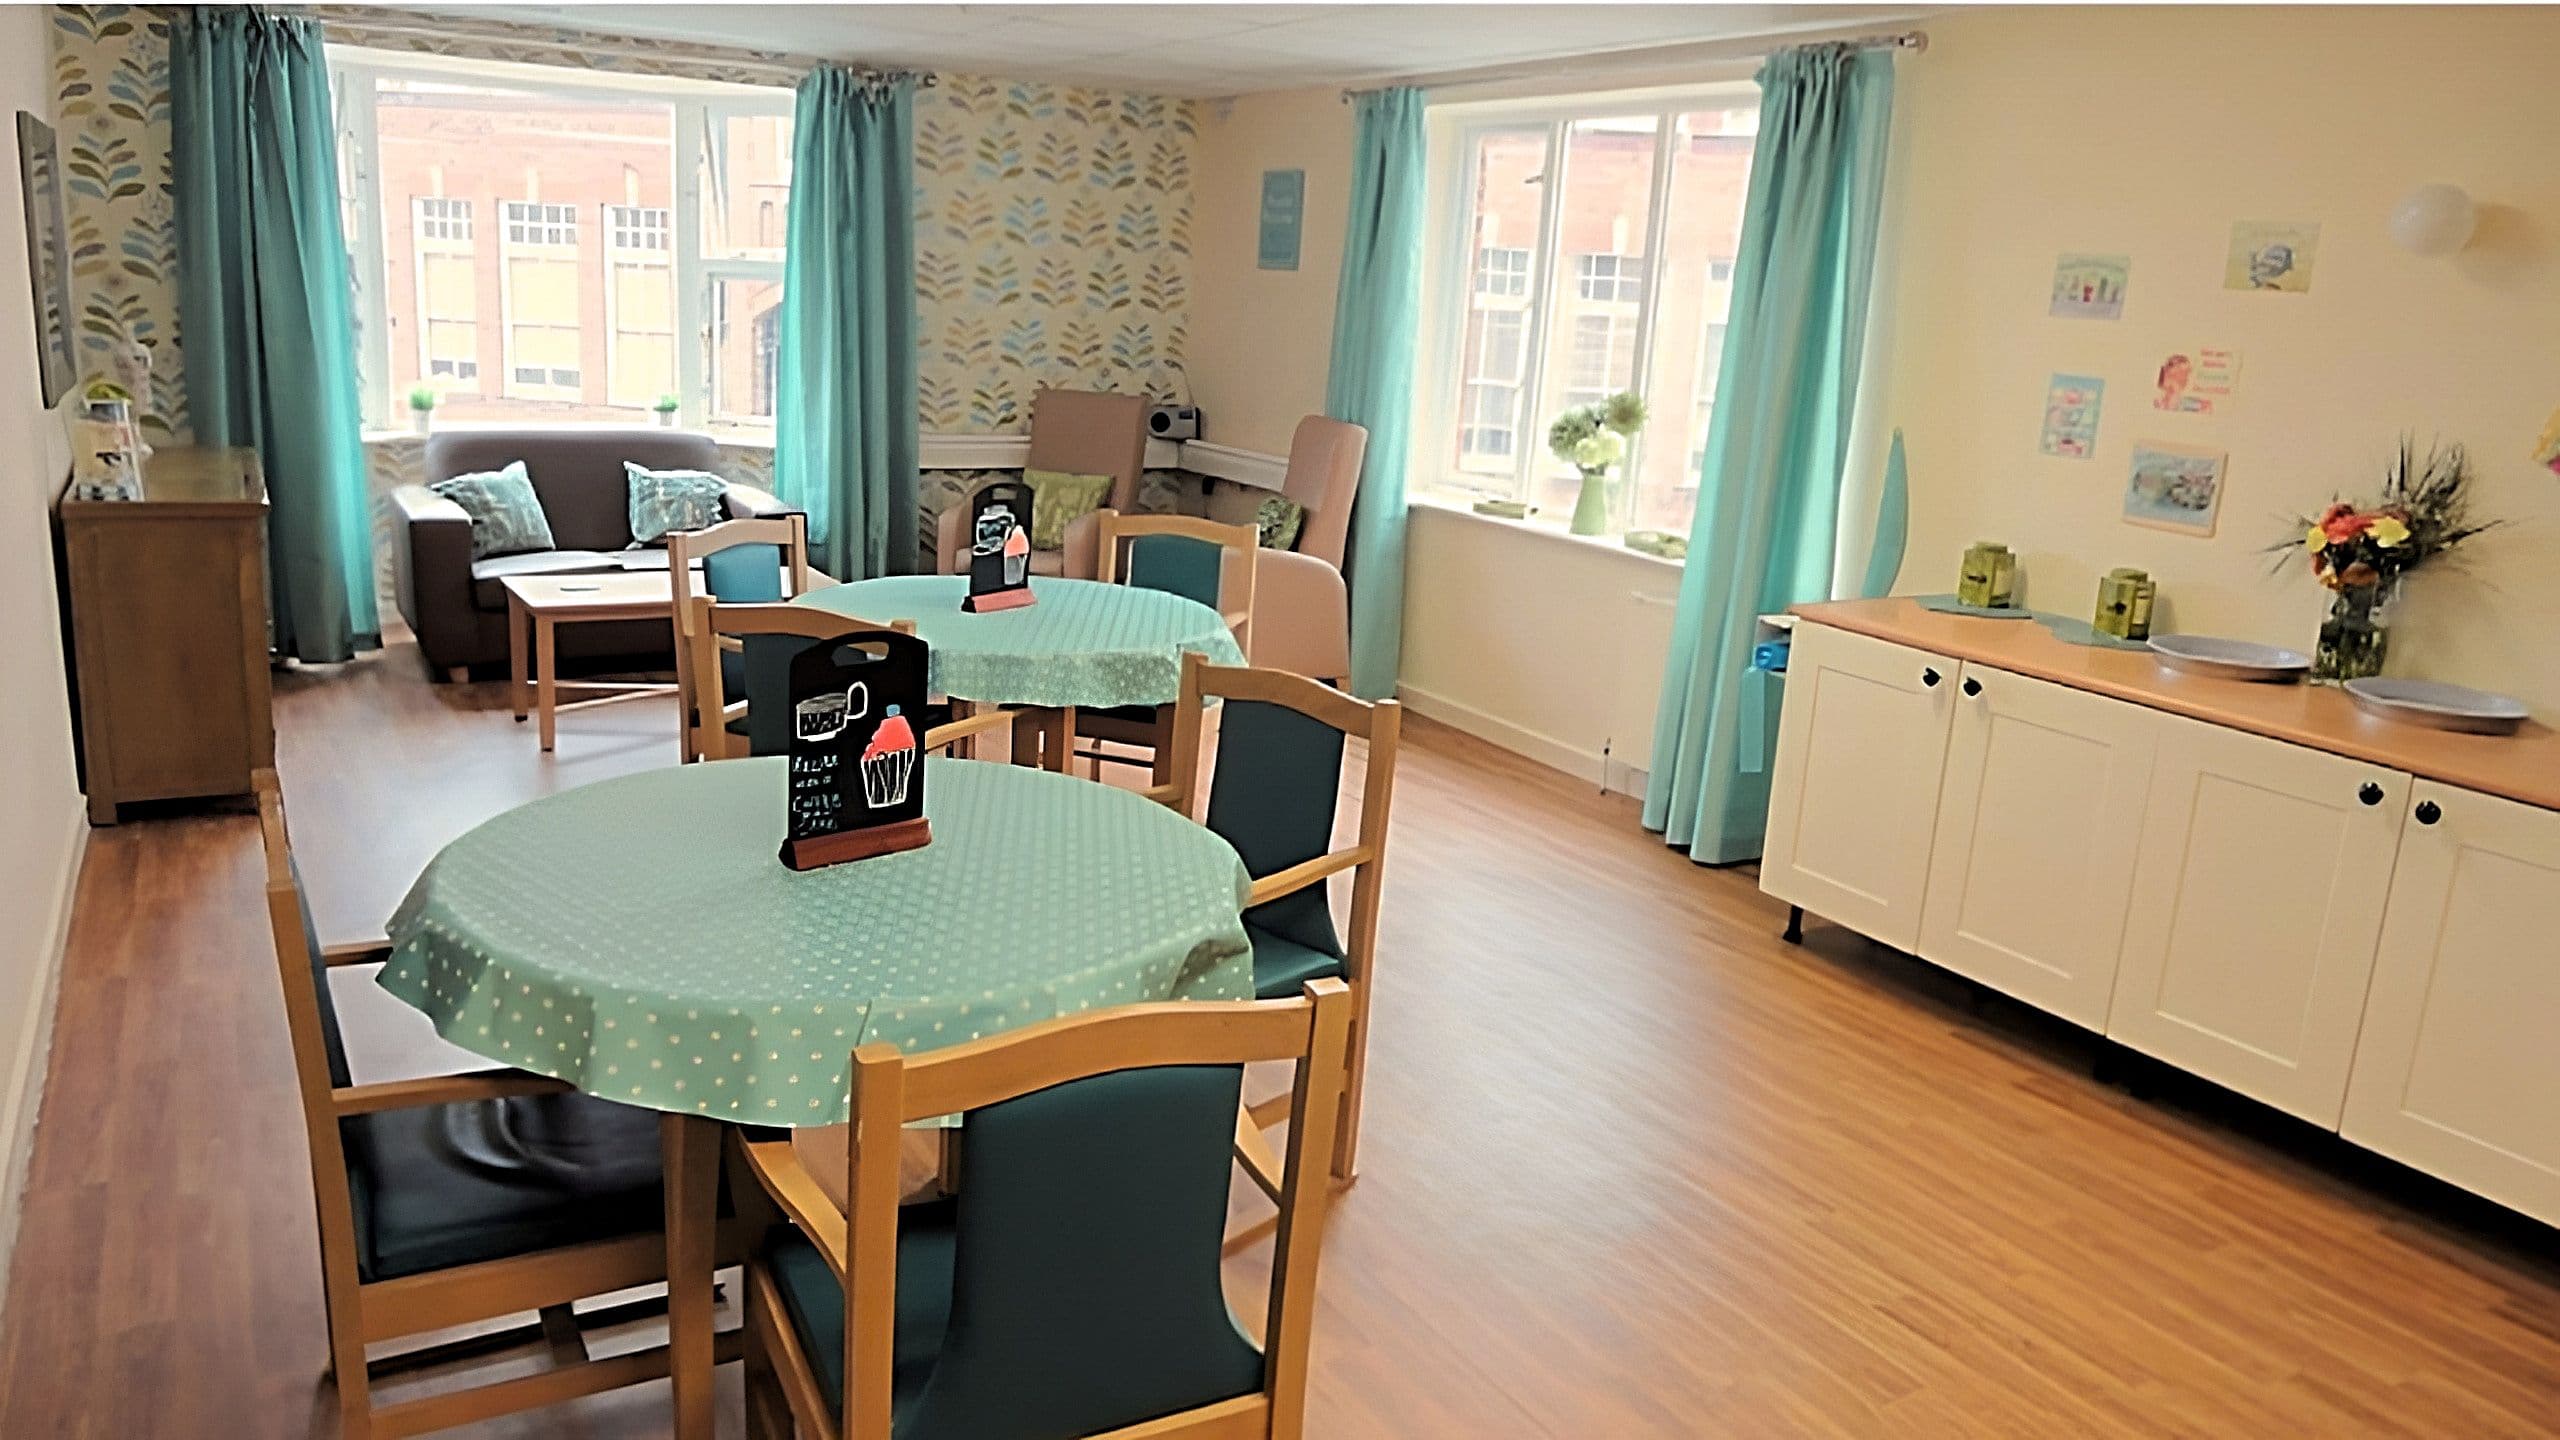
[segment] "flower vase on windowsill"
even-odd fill
[[[1603,402],[1575,407],[1564,412],[1550,425],[1549,440],[1551,454],[1575,466],[1582,479],[1569,529],[1574,535],[1593,536],[1607,531],[1614,499],[1608,471],[1627,456],[1629,440],[1644,426],[1648,410],[1642,398],[1630,391],[1613,395]]]
[[[413,433],[422,436],[430,433],[432,426],[432,415],[438,399],[436,391],[429,386],[420,386],[412,389],[408,397]]]

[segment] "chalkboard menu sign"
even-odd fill
[[[799,871],[918,847],[930,842],[930,826],[924,815],[923,717],[927,692],[929,645],[912,635],[884,632],[812,644],[791,658],[789,669],[792,732],[788,750],[787,837],[780,856],[785,864]]]
[[[1034,603],[1028,581],[1031,550],[1028,533],[1034,498],[1030,485],[1014,481],[998,481],[985,486],[972,498],[969,563],[969,592],[963,603],[964,611],[981,612],[1014,608]]]

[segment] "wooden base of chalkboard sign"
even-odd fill
[[[889,825],[848,831],[806,839],[787,839],[779,855],[784,864],[797,872],[919,848],[932,841],[929,820],[918,818]]]
[[[1028,587],[1016,590],[998,591],[982,595],[972,594],[964,597],[962,607],[966,612],[980,613],[1018,608],[1034,603],[1034,596]]]

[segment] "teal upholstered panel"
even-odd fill
[[[1254,877],[1267,877],[1327,852],[1331,847],[1344,746],[1343,733],[1299,712],[1264,702],[1230,700],[1222,706],[1217,763],[1206,813],[1207,826],[1235,847]],[[1332,923],[1324,885],[1314,885],[1246,911],[1247,925],[1338,959],[1345,953]]]
[[[1212,542],[1176,535],[1143,535],[1129,543],[1128,584],[1183,596],[1214,609],[1219,605],[1224,549]]]

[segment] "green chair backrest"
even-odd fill
[[[1130,542],[1126,581],[1133,586],[1177,594],[1215,609],[1219,608],[1224,546],[1187,536],[1158,534],[1137,536]]]
[[[972,1111],[961,1128],[951,1315],[934,1372],[896,1417],[898,1440],[1023,1440],[1090,1435],[1261,1390],[1264,1357],[1237,1327],[1223,1297],[1220,1274],[1242,1067],[1214,1064],[1119,1071],[1063,1084]]]
[[[1215,766],[1206,813],[1205,825],[1235,848],[1252,876],[1267,877],[1331,850],[1344,750],[1343,732],[1319,720],[1275,703],[1229,699],[1223,702]],[[1314,884],[1245,911],[1246,922],[1321,953],[1341,958],[1346,954],[1334,927],[1323,884]]]
[[[731,546],[708,554],[701,559],[705,593],[718,602],[732,604],[777,602],[783,599],[781,577],[784,552],[780,545],[754,543]],[[733,700],[745,692],[748,674],[741,655],[723,650],[720,660],[724,693]]]

